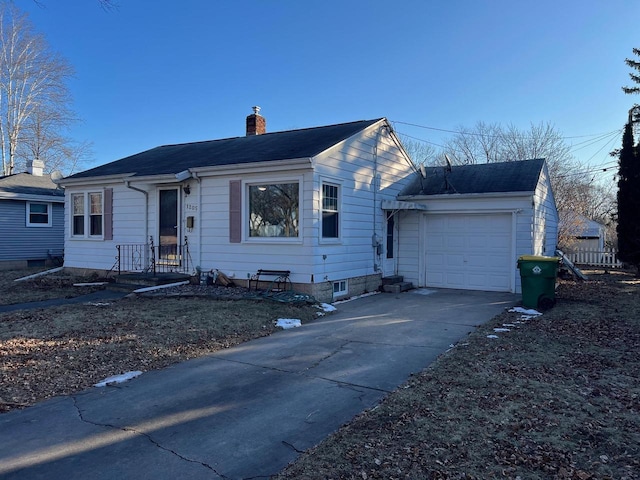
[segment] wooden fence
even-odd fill
[[[598,267],[605,268],[619,268],[623,267],[623,263],[618,260],[616,250],[611,248],[606,248],[603,250],[594,250],[578,249],[572,252],[565,252],[565,254],[573,264],[580,266]]]

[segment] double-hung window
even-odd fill
[[[103,196],[102,192],[90,192],[86,193],[77,193],[71,195],[72,210],[71,233],[73,237],[102,237],[103,233]]]
[[[29,227],[52,227],[52,207],[51,203],[27,202],[27,206],[26,225]]]
[[[339,238],[339,186],[334,184],[324,183],[322,185],[322,239],[335,239]]]

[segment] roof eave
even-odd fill
[[[407,195],[397,196],[398,200],[404,201],[421,200],[446,199],[457,199],[462,198],[466,199],[483,198],[514,197],[528,197],[533,195],[535,191],[518,191],[514,192],[496,192],[476,193],[458,194],[460,193],[424,195]]]
[[[5,200],[32,201],[42,202],[57,203],[64,203],[64,196],[58,195],[48,195],[30,194],[26,194],[7,192],[0,192],[0,199]]]
[[[244,173],[248,171],[262,170],[266,170],[270,172],[285,171],[291,171],[292,167],[299,167],[304,169],[308,169],[312,168],[313,157],[302,157],[291,159],[275,160],[237,164],[197,167],[191,168],[188,170],[200,176],[215,175],[227,175],[235,173]]]
[[[101,185],[107,183],[119,182],[127,179],[135,175],[135,172],[131,173],[127,173],[92,177],[64,178],[57,181],[57,184],[63,187],[81,185]]]

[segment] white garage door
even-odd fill
[[[472,215],[454,214],[426,215],[425,247],[426,269],[426,286],[476,290],[511,291],[511,273],[512,218],[510,214]]]

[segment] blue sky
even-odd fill
[[[620,86],[631,84],[624,61],[640,43],[638,0],[538,0],[534,2],[495,0],[338,1],[264,0],[223,1],[205,0],[116,0],[120,8],[105,13],[96,0],[18,0],[14,3],[29,14],[34,25],[77,71],[71,85],[75,111],[83,121],[71,132],[76,140],[93,142],[94,158],[83,167],[89,168],[160,145],[244,135],[245,119],[253,105],[261,105],[269,132],[382,117],[395,122],[396,131],[439,144],[450,134],[433,129],[456,130],[460,125],[471,127],[477,122],[513,124],[526,130],[531,123],[550,122],[566,137],[601,134],[623,128],[628,109],[640,98],[623,94]],[[578,159],[596,166],[613,162],[606,153],[620,144],[620,135],[573,151]],[[568,138],[568,143],[579,144],[598,137]],[[404,123],[427,126],[431,129],[411,127]]]

